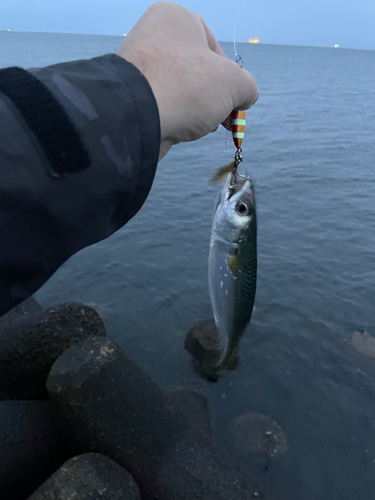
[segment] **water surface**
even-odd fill
[[[214,384],[202,380],[194,373],[191,361],[183,346],[186,332],[196,321],[212,317],[207,284],[207,260],[212,211],[217,189],[208,183],[212,171],[231,160],[235,150],[227,147],[226,133],[222,130],[195,143],[176,146],[159,165],[152,191],[140,213],[125,227],[110,238],[73,256],[35,296],[44,307],[64,300],[97,303],[104,309],[107,332],[165,389],[186,381],[197,380],[209,401],[216,440],[285,500],[367,500],[374,497],[375,475],[375,361],[352,350],[348,340],[355,329],[363,329],[375,336],[375,137],[375,52],[318,48],[237,44],[237,50],[258,81],[261,98],[249,113],[244,145],[244,166],[254,177],[257,196],[259,247],[258,287],[254,315],[240,348],[240,367]],[[12,33],[0,33],[0,66],[17,65],[33,67],[117,51],[121,37]],[[237,455],[225,430],[230,420],[241,412],[261,412],[278,421],[288,435],[288,452],[265,471],[263,466]],[[229,56],[233,57],[233,45],[222,44]]]

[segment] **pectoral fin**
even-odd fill
[[[238,255],[237,250],[227,255],[227,264],[232,273],[236,278],[238,274]]]

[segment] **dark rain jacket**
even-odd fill
[[[158,159],[160,144],[160,128],[157,104],[148,82],[134,66],[116,55],[107,55],[90,60],[72,62],[27,71],[16,68],[0,69],[0,315],[31,295],[46,282],[62,263],[79,250],[111,235],[137,213],[146,199],[152,184]]]

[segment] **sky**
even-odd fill
[[[366,49],[375,50],[375,0],[185,0],[178,3],[201,14],[219,41],[233,41],[233,31],[236,22],[236,42],[246,42],[250,39],[258,38],[261,43],[291,45],[302,45],[331,47],[336,44],[344,48]],[[122,35],[128,32],[142,14],[152,2],[145,0],[15,0],[7,1],[3,0],[0,5],[0,30],[29,31],[46,31],[68,33]]]

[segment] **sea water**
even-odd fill
[[[98,304],[104,312],[107,332],[164,389],[194,380],[208,399],[215,440],[284,500],[368,500],[375,497],[375,360],[358,353],[349,343],[354,330],[364,330],[375,336],[375,52],[326,48],[237,44],[237,50],[259,84],[260,99],[248,114],[242,165],[254,178],[258,213],[258,284],[254,315],[241,343],[239,367],[213,384],[198,377],[183,344],[186,333],[196,321],[212,317],[207,281],[207,260],[212,211],[218,188],[208,182],[214,170],[231,160],[234,152],[223,128],[195,143],[177,145],[159,165],[152,190],[140,213],[112,237],[73,256],[35,296],[44,307],[67,300]],[[117,50],[123,38],[115,37],[1,32],[0,37],[0,66],[36,67],[69,60],[92,57]],[[282,426],[288,438],[288,451],[267,466],[238,454],[226,429],[230,421],[244,411],[266,414]],[[222,44],[229,57],[233,58],[233,44]]]

